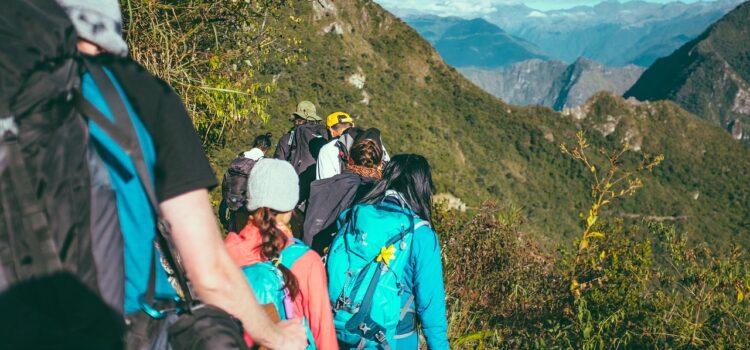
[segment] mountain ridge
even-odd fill
[[[744,123],[750,122],[750,38],[750,25],[747,20],[750,16],[750,2],[741,5],[710,27],[698,37],[682,46],[671,55],[657,60],[623,96],[651,101],[665,99],[673,101],[695,114],[704,118],[721,127],[727,127],[731,122],[738,120]]]
[[[640,1],[624,2],[604,2],[595,6],[580,6],[569,9],[542,11],[523,5],[495,5],[495,12],[488,14],[476,14],[472,17],[480,17],[496,25],[512,35],[534,44],[549,57],[571,63],[581,56],[612,66],[634,64],[647,67],[658,58],[669,54],[682,45],[699,34],[706,28],[744,0],[721,0],[713,2],[699,2],[688,4],[677,2],[662,4]],[[447,17],[401,12],[408,24],[418,17],[430,17],[433,21]]]
[[[523,39],[511,35],[499,27],[481,18],[468,19],[462,19],[454,17],[446,18],[441,18],[434,16],[424,16],[420,17],[407,19],[407,23],[414,28],[427,39],[440,54],[445,62],[454,67],[498,67],[533,58],[540,58],[545,59],[549,57],[533,44]]]

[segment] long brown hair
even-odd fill
[[[262,243],[260,247],[262,255],[267,259],[273,262],[277,268],[281,271],[285,282],[285,286],[293,300],[299,294],[299,285],[297,279],[289,269],[278,261],[279,255],[286,245],[288,239],[286,234],[278,228],[275,218],[278,212],[268,208],[262,207],[252,213],[252,219],[254,224],[259,228],[262,239]]]
[[[347,168],[351,171],[365,177],[370,177],[380,179],[382,175],[381,167],[383,154],[382,148],[374,141],[370,139],[362,139],[353,144],[350,150],[350,156]]]

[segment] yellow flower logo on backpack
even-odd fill
[[[389,265],[390,261],[395,258],[395,254],[396,248],[392,245],[391,245],[387,247],[382,247],[380,253],[377,258],[376,262],[383,262],[387,265]]]

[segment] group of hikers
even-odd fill
[[[292,115],[293,128],[279,139],[273,156],[268,156],[274,141],[270,133],[256,136],[250,149],[236,156],[223,178],[219,220],[227,232],[224,239],[208,194],[218,183],[185,107],[171,87],[130,58],[122,32],[122,18],[118,0],[8,0],[0,16],[0,231],[0,337],[4,348],[17,349],[419,349],[421,333],[430,349],[449,349],[440,245],[432,226],[431,199],[434,189],[428,160],[416,154],[388,155],[379,130],[358,128],[350,114],[335,111],[322,121],[311,101],[300,102]]]
[[[274,303],[282,319],[291,315],[303,315],[313,344],[319,349],[366,348],[418,349],[418,322],[431,350],[448,348],[440,246],[435,233],[431,228],[431,199],[433,187],[429,164],[424,157],[413,154],[396,155],[391,160],[377,128],[362,129],[355,126],[354,119],[346,112],[334,112],[323,120],[318,116],[313,102],[301,101],[292,115],[293,128],[279,140],[273,157],[265,157],[270,151],[270,134],[257,135],[250,150],[241,152],[231,161],[223,179],[219,217],[228,234],[224,240],[227,251],[237,265],[242,268],[260,303]]]

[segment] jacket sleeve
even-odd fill
[[[319,256],[314,251],[309,251],[296,263],[293,265],[292,270],[298,278],[300,285],[300,289],[303,299],[303,310],[310,328],[317,349],[338,349],[338,344],[335,331],[327,286],[327,280],[325,268]],[[307,273],[298,273],[298,269],[305,269]]]
[[[321,148],[317,162],[317,166],[316,179],[319,180],[329,178],[339,174],[341,172],[339,159],[338,156],[338,149],[333,143],[328,143]]]
[[[416,312],[421,322],[421,327],[429,349],[434,350],[450,349],[447,337],[447,325],[444,287],[440,244],[436,235],[433,230],[426,227],[415,232],[413,263],[415,265],[414,288]]]

